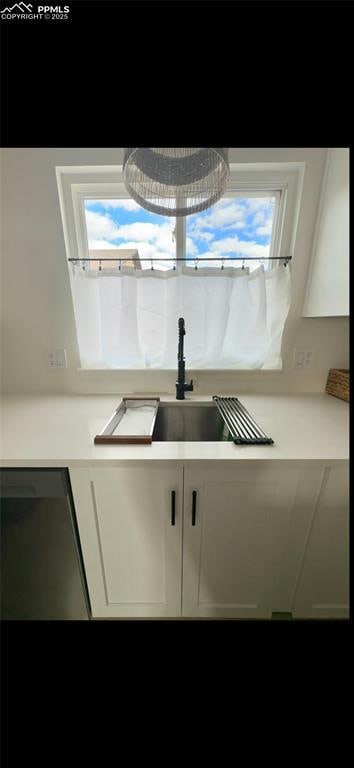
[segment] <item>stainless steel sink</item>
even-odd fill
[[[158,409],[152,440],[156,441],[223,441],[224,423],[215,405],[207,403],[198,405],[187,403],[180,404],[160,403]]]

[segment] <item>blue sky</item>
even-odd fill
[[[267,258],[269,254],[275,199],[267,197],[224,198],[206,211],[186,217],[186,240],[187,256],[193,259],[204,256],[215,260],[215,266],[220,266],[221,260],[231,256]],[[175,243],[172,236],[175,225],[175,219],[154,214],[140,207],[131,199],[116,199],[112,200],[85,200],[85,212],[89,249],[109,250],[123,248],[133,248],[138,250],[140,256],[151,259],[164,259],[175,256]],[[246,266],[257,267],[259,262],[246,262]],[[171,263],[166,262],[162,267],[171,268]],[[240,266],[239,262],[233,262],[233,266]],[[150,264],[146,261],[145,268],[149,268]]]

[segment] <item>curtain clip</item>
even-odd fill
[[[196,257],[195,261],[195,265],[194,267],[196,271],[198,268],[198,260]]]
[[[244,270],[245,266],[245,261],[243,258],[242,265],[242,270]]]
[[[82,265],[82,270],[85,271],[85,263],[83,260]]]
[[[225,258],[222,258],[221,270],[225,269],[224,268],[224,264]]]
[[[121,271],[121,260],[119,260],[118,270]]]
[[[153,259],[151,259],[151,271],[153,271],[154,270]]]
[[[101,260],[99,260],[99,271],[102,271],[101,262]]]

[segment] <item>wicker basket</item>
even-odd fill
[[[329,372],[326,387],[326,392],[329,394],[349,402],[349,369],[330,369]]]

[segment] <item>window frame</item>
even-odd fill
[[[255,196],[260,192],[274,194],[278,201],[277,209],[274,213],[274,218],[276,230],[272,236],[270,256],[280,259],[293,255],[304,169],[304,163],[264,163],[262,164],[230,164],[230,178],[225,192],[225,197]],[[84,205],[84,199],[112,199],[122,197],[126,198],[127,194],[123,180],[122,166],[94,167],[79,167],[61,166],[56,168],[57,179],[67,258],[81,260],[88,256],[88,246]],[[182,217],[176,219],[176,256],[186,258],[186,220]],[[182,272],[183,262],[176,262],[176,272]],[[269,261],[269,269],[278,266],[279,261]]]

